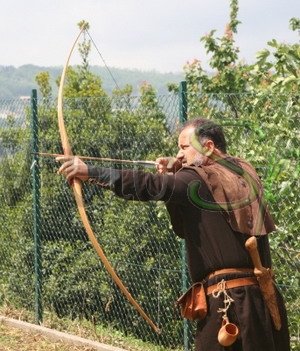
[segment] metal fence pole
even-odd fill
[[[184,123],[187,119],[187,86],[186,81],[181,81],[179,87],[179,111],[180,123]],[[187,290],[188,286],[187,270],[186,257],[186,249],[185,240],[182,240],[181,252],[182,260],[182,290],[183,292]],[[189,328],[190,330],[190,324],[187,319],[183,319],[183,328],[184,346],[184,350],[187,351],[190,349],[189,334],[190,336]]]
[[[186,81],[181,81],[179,87],[179,111],[180,123],[184,123],[187,119],[187,86]]]
[[[38,124],[37,101],[37,91],[33,88],[31,98],[31,106],[32,138],[32,145],[33,159],[32,167],[33,187],[33,224],[34,246],[34,255],[35,277],[35,324],[41,324],[43,319],[42,304],[42,283],[41,250],[40,217],[40,174],[38,164],[38,158],[37,154],[39,146],[38,131]]]

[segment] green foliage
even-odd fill
[[[43,254],[44,305],[47,307],[47,310],[55,312],[59,317],[67,317],[72,319],[79,318],[91,320],[92,315],[98,320],[98,316],[104,313],[105,309],[105,305],[109,297],[109,287],[107,282],[105,282],[105,273],[99,264],[97,257],[89,243],[84,244],[82,241],[58,240],[50,242],[44,247]]]
[[[56,176],[57,163],[51,158],[39,158],[38,163],[41,176],[41,223],[44,308],[64,317],[91,319],[120,331],[173,348],[182,344],[182,322],[172,305],[180,293],[181,265],[181,242],[174,237],[165,208],[159,203],[125,202],[94,184],[83,184],[84,203],[96,236],[117,273],[148,314],[164,328],[163,335],[159,338],[144,328],[145,322],[128,303],[107,274],[89,242],[79,217],[70,186],[64,178]],[[223,37],[216,39],[214,30],[201,39],[211,59],[212,74],[207,74],[197,59],[184,68],[188,90],[188,108],[189,118],[200,115],[217,120],[223,127],[228,140],[228,153],[246,158],[255,166],[265,185],[265,194],[278,228],[276,235],[270,235],[274,265],[279,286],[286,296],[292,335],[297,335],[299,296],[299,234],[300,230],[299,191],[299,129],[299,44],[278,44],[274,38],[268,44],[270,48],[257,53],[257,62],[250,66],[238,61],[238,50],[234,44],[234,36],[240,23],[237,18],[238,0],[232,0],[230,18]],[[64,118],[74,154],[134,160],[153,160],[160,155],[174,155],[176,151],[176,122],[170,116],[178,116],[177,97],[172,98],[173,107],[166,98],[163,102],[151,83],[144,82],[139,89],[139,95],[135,97],[133,86],[127,83],[122,89],[114,89],[111,98],[103,86],[102,78],[94,74],[88,62],[91,45],[85,38],[79,47],[83,65],[68,69],[64,92]],[[1,281],[16,304],[32,309],[34,273],[31,203],[31,182],[29,148],[29,113],[28,109],[26,123],[22,124],[12,115],[8,117],[0,130],[1,149],[0,178],[1,189],[0,198],[2,204],[0,236],[1,240],[0,257],[9,257],[0,264]],[[36,78],[41,97],[38,108],[40,151],[61,154],[61,143],[58,133],[57,118],[51,76],[48,72],[40,72]],[[299,30],[299,20],[291,19],[292,30]],[[168,90],[177,93],[179,88],[170,82]],[[109,166],[122,167],[118,164],[99,164]]]

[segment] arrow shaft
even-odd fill
[[[140,160],[128,160],[109,158],[104,158],[88,156],[85,156],[75,155],[79,158],[83,160],[91,160],[107,162],[123,163],[134,164],[144,165],[150,167],[155,167],[159,163],[154,161]],[[53,157],[57,157],[64,156],[63,154],[49,153],[37,152],[33,154],[35,154],[40,156]]]

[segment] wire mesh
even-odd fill
[[[0,297],[0,304],[9,301],[18,308],[36,311],[36,288],[33,203],[32,174],[37,166],[40,172],[40,202],[41,264],[42,274],[41,281],[43,310],[53,312],[59,317],[86,319],[161,346],[170,349],[182,349],[188,339],[191,346],[193,335],[193,325],[186,332],[178,311],[173,304],[181,293],[184,262],[182,258],[182,243],[173,233],[164,205],[158,202],[141,203],[123,200],[93,184],[83,184],[83,195],[87,213],[98,241],[115,270],[130,292],[162,332],[161,336],[155,333],[129,303],[107,273],[87,237],[79,216],[70,185],[64,178],[55,174],[59,166],[54,158],[38,157],[33,163],[30,117],[30,101],[26,100],[0,101],[0,163],[1,185],[0,197],[2,205],[0,235],[0,278],[2,290]],[[299,216],[299,145],[300,141],[299,110],[296,104],[297,95],[262,95],[250,94],[230,95],[199,95],[199,104],[193,113],[213,118],[222,124],[228,143],[228,153],[246,158],[256,167],[265,184],[266,196],[277,225],[277,234],[271,236],[272,254],[278,282],[285,298],[289,316],[292,341],[296,344],[299,337]],[[66,99],[64,105],[65,121],[74,154],[134,160],[153,160],[160,155],[176,155],[177,143],[176,129],[179,123],[179,100],[177,95],[156,96],[146,101],[140,97]],[[56,118],[56,101],[38,101],[39,151],[57,153],[62,153]],[[137,165],[127,165],[87,161],[96,165],[144,169]]]

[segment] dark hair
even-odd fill
[[[201,117],[196,118],[188,121],[182,126],[181,131],[186,128],[191,126],[195,128],[195,133],[198,138],[198,139],[200,143],[202,138],[206,138],[212,140],[214,143],[216,148],[226,154],[227,153],[226,148],[226,140],[223,131],[222,127],[214,122],[213,120],[209,120]]]

